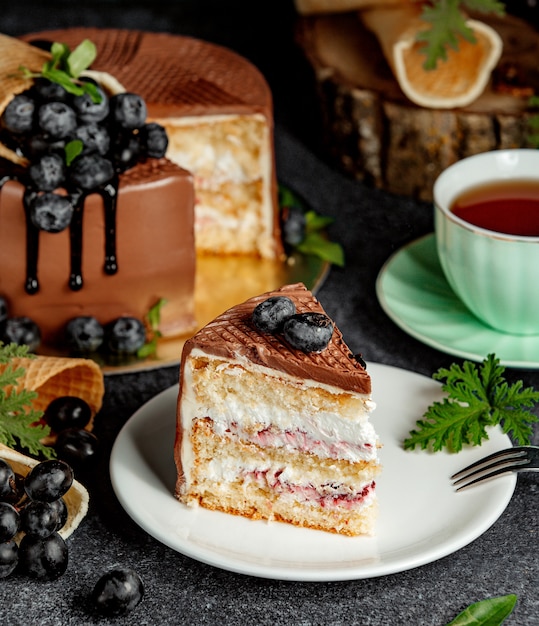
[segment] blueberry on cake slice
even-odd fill
[[[369,418],[375,406],[371,398],[371,381],[362,361],[351,353],[340,332],[313,295],[303,284],[294,284],[250,299],[226,311],[186,342],[182,354],[175,449],[175,459],[178,471],[176,497],[187,505],[204,507],[254,519],[278,520],[299,526],[348,535],[374,534],[377,505],[374,482],[380,470],[377,452],[379,441]]]

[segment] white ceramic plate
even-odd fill
[[[442,398],[441,386],[429,378],[393,367],[371,363],[368,368],[373,381],[373,397],[377,404],[372,420],[384,445],[381,455],[384,470],[378,481],[380,512],[376,538],[359,537],[354,538],[301,528],[277,522],[254,521],[201,508],[191,509],[179,503],[173,496],[176,473],[173,458],[177,386],[164,391],[139,409],[121,430],[113,447],[110,466],[113,487],[123,507],[142,528],[162,543],[194,559],[231,571],[273,579],[305,581],[327,581],[361,579],[389,574],[417,567],[453,553],[481,535],[498,519],[511,499],[516,483],[515,475],[507,475],[457,494],[451,486],[449,477],[460,468],[487,454],[511,445],[509,439],[498,430],[493,430],[489,439],[479,448],[469,448],[457,454],[403,451],[401,443],[432,401]]]

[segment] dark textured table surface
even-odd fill
[[[506,624],[539,625],[539,474],[520,474],[514,496],[503,514],[481,537],[455,553],[412,570],[371,579],[336,582],[291,582],[251,577],[222,570],[197,562],[164,546],[138,527],[121,508],[110,485],[107,457],[118,431],[138,407],[177,381],[177,366],[146,372],[107,377],[104,406],[96,422],[96,432],[103,445],[101,465],[88,480],[91,497],[90,512],[69,542],[70,562],[65,576],[51,583],[30,582],[19,576],[3,580],[0,585],[0,623],[7,626],[35,624],[50,625],[109,623],[94,616],[87,599],[100,571],[119,562],[136,568],[146,583],[145,600],[132,614],[116,621],[123,624],[259,624],[276,625],[361,624],[379,626],[403,624],[443,626],[469,604],[487,597],[516,593],[518,605]],[[384,261],[403,245],[432,230],[431,207],[406,198],[391,196],[345,178],[324,157],[316,97],[309,69],[293,42],[294,10],[289,2],[266,3],[213,0],[133,2],[114,1],[86,2],[21,0],[3,4],[0,14],[0,31],[14,35],[41,29],[80,25],[135,28],[192,35],[228,46],[252,60],[265,75],[273,91],[275,103],[277,168],[280,180],[298,191],[317,212],[336,217],[329,234],[345,246],[346,268],[332,270],[319,291],[319,299],[338,324],[353,351],[362,353],[366,360],[401,367],[430,377],[439,367],[447,367],[456,359],[423,344],[401,331],[382,311],[375,294],[375,280]],[[508,379],[522,378],[525,384],[539,387],[539,372],[532,370],[510,370]]]

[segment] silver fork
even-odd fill
[[[451,476],[454,486],[457,486],[457,491],[491,478],[505,473],[514,471],[518,472],[523,471],[539,471],[539,446],[517,446],[491,454],[476,462],[464,468]]]

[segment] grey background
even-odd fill
[[[538,474],[521,474],[513,499],[499,520],[479,539],[451,556],[407,572],[366,580],[329,583],[303,583],[263,580],[220,570],[189,559],[158,543],[131,520],[118,503],[108,477],[107,457],[117,433],[132,413],[155,394],[178,381],[176,366],[147,373],[107,377],[104,407],[94,429],[102,442],[102,458],[98,470],[86,479],[92,496],[90,513],[69,543],[70,563],[66,575],[52,583],[29,582],[18,576],[0,582],[0,623],[7,626],[35,624],[54,625],[108,623],[147,625],[168,624],[357,625],[381,626],[405,624],[443,626],[470,603],[492,596],[516,593],[520,599],[507,624],[530,626],[539,624],[539,582],[537,549],[539,525]],[[138,2],[12,1],[0,9],[0,31],[13,35],[43,29],[80,25],[135,28],[191,35],[228,46],[252,60],[266,76],[274,95],[276,127],[276,157],[279,180],[297,190],[317,212],[336,217],[329,234],[344,245],[347,260],[345,269],[333,269],[317,295],[337,323],[353,351],[362,353],[366,360],[402,367],[429,376],[440,367],[448,367],[455,359],[409,337],[384,315],[374,293],[375,278],[385,260],[403,245],[432,230],[431,206],[371,189],[340,174],[324,156],[319,112],[310,69],[294,43],[295,12],[291,2],[192,0]],[[146,583],[145,601],[130,615],[116,622],[99,619],[92,611],[87,597],[101,570],[118,562],[137,568]],[[507,378],[539,387],[539,374],[533,370],[510,370]],[[513,0],[512,8],[525,9],[525,3]],[[534,442],[539,444],[539,429]]]

